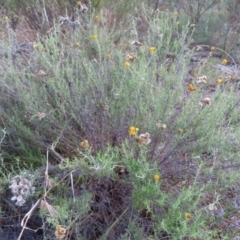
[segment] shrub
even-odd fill
[[[231,212],[220,196],[226,196],[228,185],[236,182],[236,175],[227,169],[233,167],[239,157],[238,144],[238,83],[212,67],[217,61],[223,69],[231,57],[227,52],[228,60],[212,59],[212,52],[216,50],[223,52],[219,47],[203,46],[212,51],[203,59],[198,59],[195,66],[193,62],[196,48],[191,48],[194,27],[188,24],[179,26],[179,14],[169,11],[153,11],[143,5],[136,9],[136,17],[126,15],[124,28],[110,27],[104,17],[104,11],[95,17],[94,11],[77,11],[78,15],[75,20],[61,16],[60,21],[55,23],[45,38],[40,37],[36,42],[19,46],[7,21],[9,36],[3,42],[5,52],[2,66],[3,74],[0,87],[1,95],[1,117],[0,126],[5,127],[7,135],[1,148],[13,156],[21,156],[21,166],[44,165],[42,154],[47,152],[46,170],[39,169],[35,170],[39,177],[35,192],[35,205],[28,210],[31,214],[40,205],[40,215],[43,220],[45,234],[62,238],[73,234],[75,238],[92,239],[114,239],[135,236],[143,239],[147,237],[175,239],[201,238],[212,239],[216,231],[206,231],[211,224]],[[139,26],[144,22],[146,23],[144,33]],[[224,222],[216,225],[222,229]],[[217,80],[220,76],[222,81]]]

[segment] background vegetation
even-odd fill
[[[0,194],[0,239],[197,239],[239,239],[239,182],[238,178],[239,156],[239,27],[239,0],[223,1],[147,1],[79,1],[21,1],[9,0],[2,5],[1,14],[2,26],[0,50],[0,90],[1,94],[0,115],[1,179]]]

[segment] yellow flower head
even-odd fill
[[[127,60],[124,64],[125,67],[130,67],[131,65]]]
[[[215,47],[213,46],[209,49],[212,51],[216,50],[215,49]]]
[[[152,55],[156,50],[156,48],[152,46],[150,48],[149,46],[149,51]]]
[[[77,6],[81,6],[82,5],[81,1],[78,1],[77,4]]]
[[[139,130],[140,129],[133,126],[132,125],[129,129],[129,135],[132,136],[136,135]]]
[[[185,131],[181,128],[178,129],[179,133],[183,133]]]
[[[106,55],[106,56],[109,61],[111,59],[111,55],[109,54]]]
[[[218,78],[217,80],[217,84],[222,84],[223,81],[222,78]]]
[[[176,10],[173,14],[176,16],[180,15],[179,14]]]
[[[160,177],[158,174],[155,174],[154,177],[154,179],[156,182],[159,181]]]
[[[97,35],[92,35],[92,37],[90,37],[94,40],[98,40],[96,39],[98,38]]]
[[[8,18],[10,17],[6,16],[4,17],[5,21],[8,21],[10,19]]]
[[[96,20],[99,20],[100,18],[99,14],[98,16],[97,14],[95,17]]]
[[[187,220],[191,220],[192,216],[190,213],[185,213],[185,219]]]
[[[223,59],[222,62],[223,65],[226,65],[228,61],[226,60],[228,59]]]
[[[85,141],[80,142],[80,146],[85,149],[88,149],[89,147],[89,145],[88,140],[83,140]]]
[[[187,85],[189,86],[188,87],[189,91],[196,91],[196,87],[191,83]]]

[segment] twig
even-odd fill
[[[74,185],[73,180],[73,174],[72,173],[76,170],[72,171],[70,174],[71,184],[72,193],[73,197],[73,202],[77,201],[75,199]]]
[[[40,198],[35,204],[28,212],[29,213],[26,213],[21,222],[22,229],[19,236],[17,240],[21,240],[21,238],[25,229],[26,229],[30,230],[35,231],[31,229],[26,227],[28,221],[32,214],[32,213],[38,205],[41,200]],[[25,220],[26,218],[26,222]]]
[[[235,66],[236,64],[236,63],[232,56],[229,54],[224,50],[220,48],[217,48],[216,46],[216,50],[220,50],[219,51],[224,53],[225,54],[231,59],[234,64]],[[199,48],[204,47],[211,48],[211,46],[207,45],[197,45],[197,47],[201,47]]]
[[[42,1],[43,3],[43,11],[49,26],[50,28],[50,25],[48,17],[46,11],[45,1],[44,0]]]
[[[60,164],[66,161],[65,160],[60,154],[59,154],[55,151],[55,147],[54,142],[51,146],[51,150],[57,157],[58,158],[59,158],[61,162],[60,163]]]
[[[6,128],[2,129],[3,135],[3,136],[0,140],[0,145],[2,143],[7,133],[5,129]]]
[[[99,240],[103,240],[105,237],[106,236],[107,236],[110,231],[120,220],[127,211],[129,207],[127,207],[119,217],[119,218],[116,219],[116,220],[108,229],[102,236]]]

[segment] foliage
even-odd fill
[[[138,1],[133,2],[121,1],[115,7],[108,1],[93,1],[87,7],[80,3],[73,4],[72,17],[60,14],[56,16],[43,14],[40,21],[48,23],[44,31],[36,29],[40,33],[33,42],[20,43],[9,18],[5,16],[3,24],[8,31],[2,35],[0,93],[1,91],[0,122],[3,135],[0,139],[2,172],[0,176],[3,184],[1,188],[1,225],[7,226],[19,223],[19,218],[23,220],[19,234],[20,238],[26,228],[34,229],[35,234],[43,225],[42,238],[99,239],[212,239],[221,231],[226,239],[234,237],[236,228],[231,226],[232,219],[237,215],[238,207],[232,203],[229,194],[237,201],[237,176],[234,167],[238,166],[239,152],[239,85],[237,81],[239,76],[234,58],[224,49],[213,44],[207,45],[212,31],[221,18],[223,24],[228,18],[212,15],[218,2],[199,1],[196,6],[192,0],[188,11],[184,4],[185,14],[171,4],[168,9],[156,9],[153,0],[149,8]],[[10,179],[15,179],[14,186],[22,184],[26,170],[35,176],[30,184],[34,191],[20,204],[26,207],[21,209],[11,200]],[[45,11],[52,8],[46,3]],[[103,8],[104,4],[110,4],[108,9]],[[193,46],[198,41],[205,44]],[[232,231],[225,231],[227,225]],[[15,200],[20,195],[16,193]]]

